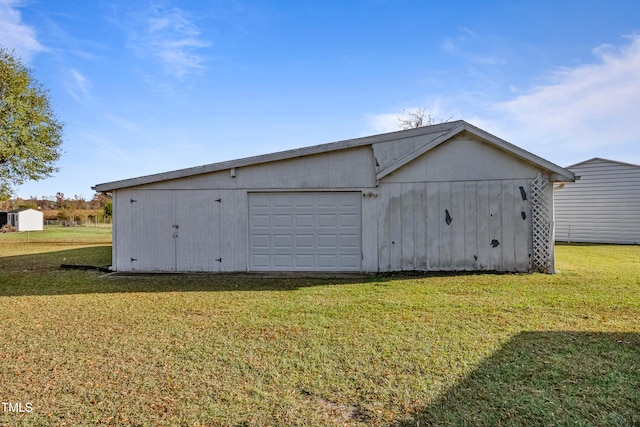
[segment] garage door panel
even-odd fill
[[[253,254],[251,257],[251,262],[252,266],[256,269],[269,269],[271,265],[270,256],[266,254]]]
[[[296,242],[296,248],[313,248],[314,246],[314,235],[312,234],[299,234],[295,236]]]
[[[360,236],[355,234],[349,235],[345,235],[343,234],[339,236],[339,246],[342,248],[359,248],[360,244]]]
[[[269,248],[270,246],[270,236],[268,235],[252,235],[251,238],[251,247],[256,249],[261,248]]]
[[[360,218],[358,215],[354,214],[340,214],[339,219],[339,225],[342,227],[358,227],[359,229],[360,222]]]
[[[300,269],[309,269],[309,270],[313,269],[314,265],[314,256],[311,254],[305,254],[301,255],[296,255],[295,259],[296,261],[296,267]]]
[[[322,192],[310,193],[261,193],[249,194],[250,270],[300,270],[306,271],[319,270],[326,271],[361,270],[361,194],[354,192],[336,193]]]
[[[283,248],[290,249],[293,247],[292,242],[292,236],[290,235],[274,235],[273,238],[273,246],[274,248],[283,249]]]
[[[294,266],[293,261],[293,256],[290,254],[277,254],[273,257],[274,263],[275,268],[290,269]]]
[[[337,198],[335,193],[316,193],[315,198],[317,208],[333,208],[337,206]]]
[[[267,228],[270,227],[270,216],[268,215],[260,214],[262,215],[255,214],[251,216],[252,224],[253,228],[263,227]]]
[[[335,227],[337,224],[337,215],[335,214],[318,214],[316,217],[317,226],[320,227]]]
[[[305,227],[312,228],[314,225],[314,218],[313,214],[298,214],[296,215],[295,216],[295,226],[298,227]]]
[[[294,204],[296,208],[313,208],[314,206],[314,195],[312,194],[297,194],[294,198]]]
[[[288,194],[277,194],[273,196],[271,206],[277,208],[291,208],[292,206],[292,195]]]
[[[340,268],[344,270],[358,269],[360,268],[361,258],[357,256],[353,255],[349,256],[342,256],[340,259]]]
[[[329,248],[333,249],[337,248],[337,236],[334,234],[325,234],[321,235],[318,235],[318,241],[317,246],[320,248]]]
[[[273,216],[274,223],[273,226],[275,227],[279,227],[290,228],[292,225],[292,215],[290,214],[277,214]]]

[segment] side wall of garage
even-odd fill
[[[484,271],[530,271],[532,267],[533,240],[532,225],[531,182],[539,172],[535,168],[481,142],[466,137],[458,137],[418,158],[381,180],[379,190],[379,271],[417,270],[438,271],[479,270]]]

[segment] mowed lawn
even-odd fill
[[[110,265],[109,230],[75,229],[31,233],[29,243],[24,235],[0,235],[0,402],[19,403],[31,412],[12,412],[0,406],[0,425],[328,426],[425,426],[429,425],[476,426],[628,426],[640,424],[640,246],[559,245],[556,249],[559,274],[411,276],[318,278],[262,278],[257,276],[165,275],[103,277],[98,271],[59,270],[60,264]]]

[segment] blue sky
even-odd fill
[[[20,197],[53,195],[57,192],[91,198],[94,184],[220,161],[397,130],[397,118],[403,111],[423,107],[437,120],[463,119],[563,167],[595,156],[640,164],[640,4],[637,0],[433,1],[376,0],[362,1],[174,1],[98,0],[94,1],[0,0],[0,43],[15,50],[34,71],[36,78],[49,89],[55,110],[66,124],[64,153],[54,178],[28,183],[16,189]]]

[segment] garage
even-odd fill
[[[93,188],[112,196],[114,217],[113,271],[287,272],[298,271],[340,272],[459,271],[555,272],[553,183],[573,182],[573,173],[461,120],[406,130],[328,143],[99,184]]]
[[[361,267],[361,194],[353,192],[287,192],[283,193],[249,193],[249,269],[253,271],[359,271]]]

